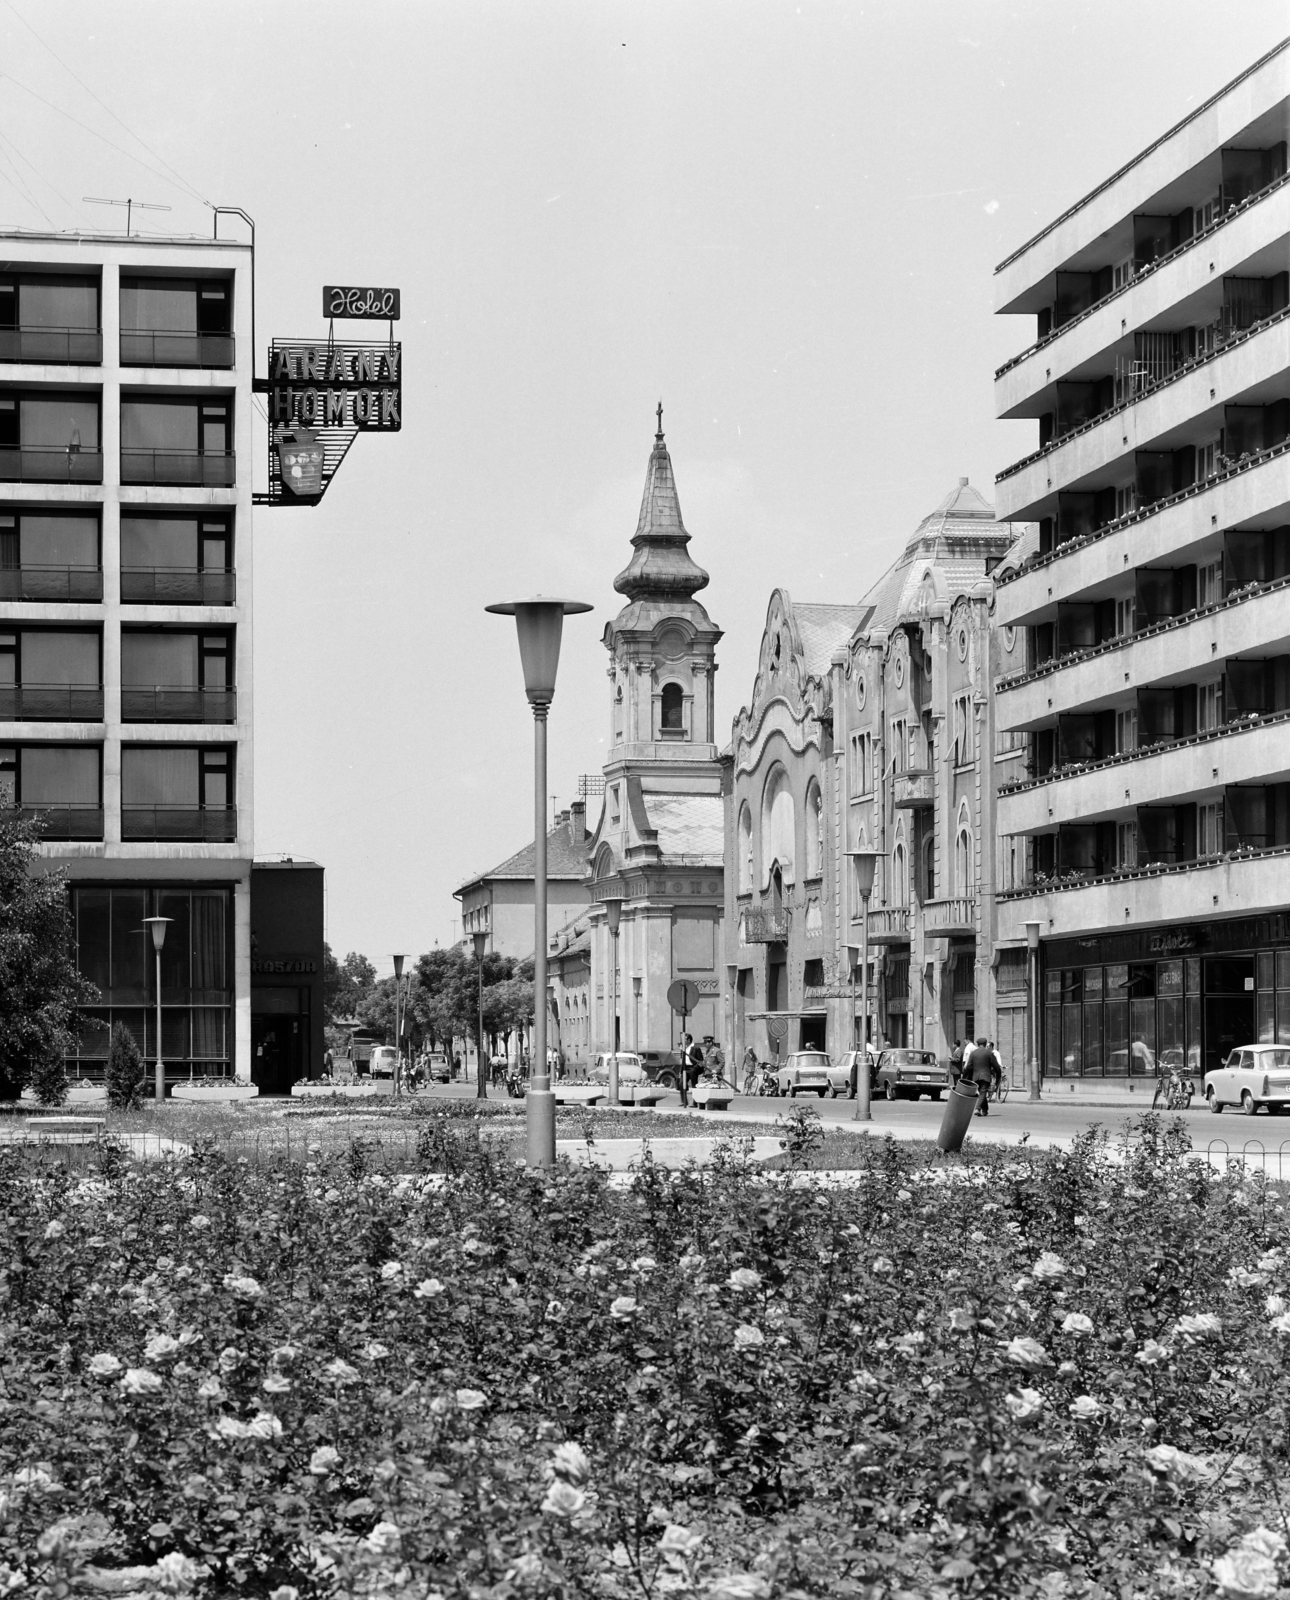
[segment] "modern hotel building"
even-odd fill
[[[1290,181],[1290,40],[1196,110],[997,268],[998,311],[1033,319],[1034,340],[995,375],[999,415],[1038,421],[1038,449],[998,475],[998,516],[1040,524],[1039,552],[997,582],[995,624],[1007,635],[1027,629],[1026,669],[996,682],[997,726],[1028,739],[1028,772],[1000,789],[998,831],[1026,842],[1028,881],[1002,898],[1015,924],[1038,922],[1041,937],[1042,1061],[1045,1077],[1132,1076],[1175,1061],[1199,1074],[1240,1043],[1290,1038]]]
[[[252,363],[251,249],[240,243],[109,236],[0,234],[0,805],[44,819],[43,858],[69,868],[79,963],[102,997],[86,1018],[75,1074],[101,1072],[112,1023],[125,1021],[153,1061],[156,1055],[154,965],[144,917],[169,917],[161,968],[162,1050],[171,1077],[252,1069],[251,421]]]

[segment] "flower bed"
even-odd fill
[[[109,1149],[93,1179],[32,1181],[1,1160],[0,1591],[75,1593],[82,1567],[143,1569],[122,1584],[223,1595],[480,1597],[677,1595],[711,1600],[980,1595],[1099,1600],[1274,1591],[1289,1578],[1277,1479],[1286,1475],[1290,1272],[1284,1203],[1275,1187],[1185,1164],[1149,1117],[1146,1142],[1118,1164],[1090,1137],[1069,1153],[1000,1154],[930,1169],[890,1141],[875,1141],[865,1182],[841,1191],[766,1183],[732,1163],[671,1176],[647,1164],[625,1191],[591,1167],[530,1176],[500,1158],[472,1124],[427,1123],[420,1155],[444,1177],[392,1179],[367,1171],[361,1145],[328,1159],[250,1167],[199,1148],[190,1160],[133,1169]]]

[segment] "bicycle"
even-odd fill
[[[1190,1077],[1184,1077],[1176,1067],[1158,1077],[1152,1103],[1152,1110],[1163,1109],[1172,1111],[1189,1109],[1194,1093],[1194,1084]]]
[[[992,1081],[987,1097],[988,1101],[1001,1104],[1007,1101],[1010,1087],[1006,1074],[1001,1074],[997,1080]]]

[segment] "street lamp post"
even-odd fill
[[[484,1068],[483,1042],[484,1038],[483,1013],[483,958],[488,938],[487,931],[477,931],[472,934],[472,939],[477,968],[477,1018],[478,1022],[477,1039],[477,1072],[476,1099],[487,1099],[487,1086]]]
[[[402,1041],[401,1008],[402,978],[405,955],[397,953],[392,956],[395,976],[395,1046],[396,1054],[393,1085],[394,1095],[397,1099],[401,1095],[402,1079]]]
[[[608,1098],[610,1105],[618,1106],[620,1087],[619,1082],[617,1020],[617,990],[618,940],[622,902],[616,898],[605,900],[607,925],[610,936],[610,953],[609,968],[610,982],[609,1029],[610,1057],[609,1067]]]
[[[869,1028],[868,927],[869,902],[874,882],[877,852],[864,848],[848,851],[854,865],[855,885],[861,901],[862,940],[860,948],[863,1000],[859,1059],[857,1063],[857,1105],[853,1120],[864,1122],[871,1121],[871,1090],[867,1051]],[[852,1031],[854,1036],[854,966],[852,976]]]
[[[156,995],[156,1030],[157,1052],[155,1067],[155,1096],[158,1106],[165,1101],[165,1072],[162,1047],[161,956],[168,926],[172,918],[156,916],[144,919],[145,925],[151,929],[155,959]]]
[[[1041,1097],[1040,1070],[1039,1059],[1040,1045],[1039,951],[1041,924],[1038,920],[1025,923],[1029,961],[1030,995],[1030,1026],[1028,1078],[1028,1100],[1037,1102]]]
[[[537,596],[529,600],[494,604],[485,608],[489,613],[515,616],[526,692],[534,717],[535,915],[534,944],[534,1068],[526,1100],[528,1166],[543,1168],[555,1165],[555,1115],[546,1054],[547,920],[547,719],[554,692],[564,616],[592,610],[588,603]]]

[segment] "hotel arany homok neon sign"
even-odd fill
[[[268,397],[269,441],[269,493],[255,497],[262,505],[317,504],[359,432],[398,432],[401,428],[402,374],[400,344],[393,339],[393,325],[401,313],[398,289],[326,286],[323,292],[323,309],[331,327],[326,341],[274,340],[269,349],[269,378],[256,381],[256,388]],[[338,343],[333,336],[335,318],[389,321],[389,340],[381,344]]]

